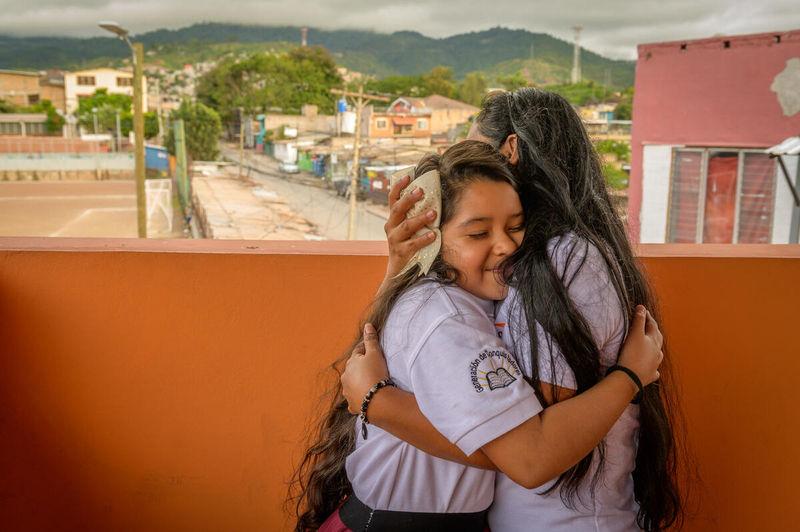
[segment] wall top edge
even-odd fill
[[[29,237],[0,237],[0,253],[25,251],[44,252],[132,252],[165,253],[264,255],[313,255],[388,256],[386,241],[322,241],[318,242],[298,241],[197,240],[74,238]],[[638,244],[633,247],[640,257],[688,257],[727,258],[800,258],[800,245],[691,244]]]
[[[290,255],[295,254],[318,255],[388,256],[387,242],[378,241],[268,241],[185,239],[87,238],[17,237],[0,237],[0,252],[7,251],[95,252],[140,252],[171,253],[273,255]]]

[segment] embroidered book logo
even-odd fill
[[[521,374],[518,365],[512,356],[504,350],[484,350],[479,356],[470,363],[470,376],[473,387],[477,393],[482,393],[485,389],[494,390],[509,387]]]

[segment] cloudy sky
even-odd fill
[[[800,29],[800,11],[797,0],[552,0],[493,0],[287,0],[0,0],[0,34],[23,36],[45,35],[102,36],[105,32],[95,25],[98,20],[114,20],[123,24],[134,34],[162,28],[175,29],[203,21],[242,23],[264,25],[293,25],[330,29],[353,28],[389,32],[400,30],[413,30],[432,37],[442,37],[499,26],[547,33],[570,41],[572,37],[570,26],[579,23],[585,25],[581,43],[587,48],[613,58],[636,59],[636,45],[640,43],[701,38],[722,34],[730,35]]]

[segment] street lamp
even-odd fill
[[[128,37],[128,30],[123,28],[120,24],[111,21],[99,22],[99,26],[115,34],[127,43],[132,53],[134,71],[133,84],[134,116],[134,130],[135,144],[134,148],[137,207],[137,214],[138,236],[145,239],[147,235],[146,222],[145,197],[145,157],[144,134],[143,99],[142,90],[143,48],[141,43],[131,43]]]

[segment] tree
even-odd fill
[[[632,108],[631,103],[627,102],[620,102],[616,107],[614,113],[614,118],[618,120],[632,120]]]
[[[89,131],[94,132],[94,114],[93,109],[97,109],[97,133],[116,133],[116,115],[119,110],[120,116],[121,134],[126,137],[133,128],[132,97],[125,94],[109,94],[106,88],[96,89],[92,96],[79,100],[79,106],[76,112],[79,124]]]
[[[0,99],[0,113],[12,113],[16,112],[16,107],[13,103]]]
[[[437,94],[447,97],[451,97],[455,96],[456,89],[454,81],[453,69],[448,67],[441,66],[437,66],[428,73],[422,74],[423,88],[431,94]]]
[[[158,135],[158,116],[155,111],[152,111],[144,113],[144,135],[145,139],[152,139]]]
[[[170,122],[183,119],[187,152],[193,160],[201,160],[212,161],[217,159],[219,155],[218,141],[222,131],[222,125],[221,120],[217,112],[200,102],[194,103],[188,100],[184,100],[179,108],[171,113]],[[175,148],[174,129],[170,127],[166,133],[165,146],[170,154],[175,155]]]
[[[488,84],[482,72],[473,72],[466,75],[465,78],[458,88],[458,95],[457,99],[465,103],[476,106],[480,105],[487,92]]]
[[[521,71],[517,71],[516,73],[510,74],[506,76],[501,75],[496,78],[496,81],[507,90],[512,91],[520,88],[529,86],[529,83],[527,79],[521,75]]]
[[[49,133],[56,133],[61,131],[65,123],[65,117],[57,111],[57,110],[48,99],[44,99],[40,102],[31,106],[31,110],[36,113],[45,113],[47,116],[46,126]]]
[[[327,51],[320,47],[303,48],[299,47],[288,52],[276,54],[254,53],[242,61],[230,58],[201,78],[197,91],[199,100],[217,111],[226,123],[232,122],[234,108],[243,108],[246,115],[252,116],[266,112],[273,108],[279,108],[288,113],[299,113],[303,105],[317,105],[321,113],[333,114],[335,98],[330,92],[331,88],[342,86],[342,80],[335,62]]]
[[[400,96],[425,97],[430,95],[430,91],[424,86],[422,76],[419,75],[415,76],[389,76],[381,80],[369,80],[365,85],[365,90],[372,93],[389,94]]]

